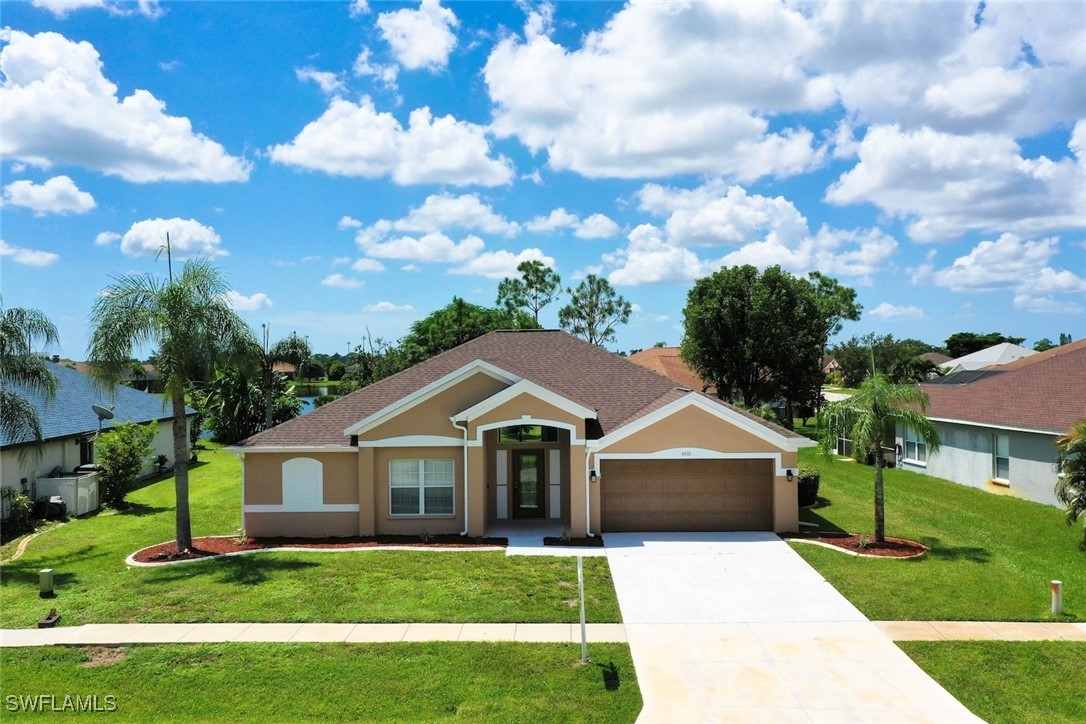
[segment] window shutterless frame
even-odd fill
[[[394,459],[389,461],[389,516],[446,516],[454,514],[455,461],[451,459]]]

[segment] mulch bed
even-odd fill
[[[544,537],[543,541],[544,545],[553,546],[584,547],[604,547],[604,541],[602,536],[597,535],[593,537],[572,538],[550,537]]]
[[[285,547],[297,548],[332,549],[366,548],[391,545],[424,548],[455,548],[468,549],[478,547],[507,546],[507,538],[466,537],[453,534],[449,535],[434,535],[424,542],[417,536],[382,535],[378,536],[339,538],[259,538],[214,537],[194,538],[192,549],[178,553],[175,542],[168,542],[142,549],[133,556],[135,561],[145,563],[190,560],[228,553],[257,550],[267,550]]]
[[[796,539],[817,541],[855,553],[873,556],[893,558],[911,558],[920,556],[930,551],[928,547],[921,543],[905,539],[886,537],[885,542],[881,543],[875,541],[874,536],[857,534],[791,534],[783,536],[787,539]]]

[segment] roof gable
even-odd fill
[[[456,422],[470,422],[480,417],[523,394],[532,396],[582,419],[593,419],[597,416],[595,410],[547,389],[529,380],[521,380],[513,385],[465,410],[455,416]]]

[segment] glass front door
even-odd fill
[[[513,451],[513,518],[540,518],[544,517],[542,461],[543,457],[542,451]]]

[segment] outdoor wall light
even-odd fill
[[[597,473],[595,469],[591,469],[589,473],[589,479],[591,483],[596,483],[598,479]]]
[[[793,482],[794,478],[793,472],[790,468],[786,472],[786,478],[788,482]]]

